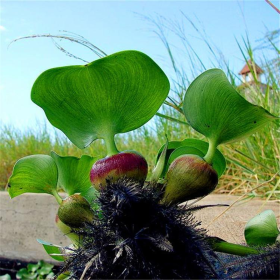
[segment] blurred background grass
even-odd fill
[[[171,22],[167,19],[160,17],[156,19],[145,18],[153,27],[154,31],[165,46],[170,64],[174,74],[171,79],[172,89],[170,95],[161,109],[159,115],[154,117],[153,125],[146,125],[132,132],[116,137],[117,146],[120,151],[133,149],[143,154],[147,160],[151,171],[154,165],[158,149],[166,142],[166,135],[169,140],[182,140],[186,138],[196,138],[205,140],[203,136],[199,134],[187,125],[181,109],[185,91],[194,78],[206,69],[205,65],[192,45],[185,32],[182,24]],[[242,141],[229,145],[221,146],[220,150],[224,153],[227,161],[227,170],[220,180],[216,193],[227,193],[239,195],[247,194],[247,198],[260,197],[267,199],[280,200],[280,131],[279,122],[265,127],[259,132]],[[246,85],[242,84],[240,77],[231,69],[229,64],[219,49],[207,39],[207,35],[193,22],[184,15],[184,23],[195,29],[198,35],[208,50],[212,66],[224,70],[233,86],[251,103],[262,106],[276,116],[280,116],[280,93],[279,84],[280,60],[279,56],[280,52],[278,47],[280,30],[268,32],[260,41],[258,47],[253,49],[248,37],[236,41],[246,64],[250,60],[254,65],[256,52],[260,53],[257,63],[264,71],[263,80],[266,86],[258,81],[255,67],[249,67],[255,83]],[[13,166],[19,158],[33,154],[49,154],[52,150],[63,156],[69,155],[79,157],[83,154],[102,157],[106,155],[105,147],[102,142],[98,140],[91,144],[88,148],[81,150],[76,147],[64,136],[55,130],[49,131],[46,125],[39,125],[35,128],[22,131],[11,126],[0,126],[0,189],[4,189],[11,174]],[[180,37],[182,45],[174,47],[168,39],[170,34]],[[189,63],[188,76],[182,61],[182,55]],[[265,55],[268,50],[274,53],[273,57]]]

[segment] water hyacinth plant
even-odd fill
[[[178,204],[196,198],[202,197],[212,192],[215,188],[226,167],[225,158],[216,147],[246,137],[277,118],[261,107],[253,105],[240,96],[228,81],[224,73],[218,69],[212,69],[204,72],[194,80],[185,93],[183,109],[187,122],[196,130],[205,136],[209,142],[193,139],[185,139],[181,141],[171,141],[159,150],[157,163],[150,182],[146,180],[147,172],[147,164],[145,158],[133,150],[119,152],[114,139],[116,134],[123,133],[139,128],[154,116],[168,95],[170,87],[168,79],[158,65],[149,56],[137,51],[124,51],[98,59],[85,65],[61,67],[47,70],[38,77],[33,86],[31,96],[32,101],[42,108],[51,124],[62,131],[78,148],[83,149],[97,139],[103,139],[107,150],[107,157],[100,159],[84,155],[80,158],[59,156],[53,152],[49,155],[36,155],[23,158],[16,163],[8,184],[8,191],[12,198],[27,192],[53,194],[59,205],[57,224],[64,234],[69,230],[69,237],[73,243],[71,251],[40,240],[47,252],[57,260],[65,261],[63,272],[69,271],[72,278],[214,278],[232,277],[219,264],[219,259],[214,250],[237,255],[263,254],[261,250],[233,244],[208,237],[204,231],[197,228],[198,224],[192,221],[192,212],[201,207],[188,207],[182,210]],[[273,264],[271,270],[262,273],[269,275],[277,273],[277,265]],[[62,199],[58,193],[61,189],[65,191],[67,197]]]

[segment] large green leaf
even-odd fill
[[[63,131],[74,144],[81,148],[88,146],[91,142],[98,138],[108,139],[113,137],[115,134],[130,131],[139,127],[144,124],[153,117],[167,96],[170,88],[169,82],[165,74],[153,60],[143,53],[136,51],[123,51],[100,59],[85,65],[61,67],[48,70],[41,74],[34,83],[31,94],[32,100],[38,105],[43,108],[49,121],[56,127]]]
[[[244,233],[247,244],[250,245],[258,246],[263,245],[270,245],[275,243],[277,238],[280,233],[278,229],[277,224],[276,218],[274,212],[271,210],[267,210],[265,211],[264,211],[247,222]]]
[[[58,186],[64,189],[64,191],[71,195],[75,193],[79,193],[87,191],[91,186],[90,178],[89,174],[93,164],[96,160],[96,159],[87,155],[84,155],[80,158],[69,156],[63,157],[58,155],[54,152],[51,152],[51,156],[54,160],[57,166],[58,170]]]
[[[50,156],[46,155],[31,155],[23,158],[17,161],[14,167],[12,175],[9,179],[8,186],[8,191],[11,198],[13,198],[24,193],[43,193],[54,194],[56,191],[57,182],[58,178],[58,171],[54,160]]]
[[[186,139],[182,141],[170,141],[168,144],[165,167],[163,171],[162,176],[163,177],[165,176],[169,166],[172,162],[175,159],[179,156],[183,155],[184,154],[195,154],[202,157],[207,153],[208,148],[209,144],[207,142],[197,139],[193,139],[189,138],[191,139]],[[226,162],[224,157],[222,153],[217,149],[216,148],[212,163],[213,167],[216,171],[218,173],[218,177],[219,177],[224,173],[226,166]],[[157,158],[158,159],[163,149],[164,145],[160,148]]]
[[[183,107],[184,113],[189,124],[196,130],[205,136],[216,146],[222,143],[231,142],[247,136],[251,134],[269,122],[278,119],[261,107],[252,104],[247,101],[232,87],[223,71],[219,69],[212,69],[203,73],[194,80],[189,87],[185,95]]]

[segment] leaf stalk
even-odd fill
[[[107,151],[107,156],[111,156],[119,153],[118,149],[117,148],[115,143],[114,136],[110,136],[105,138],[104,139]]]
[[[242,245],[235,244],[220,240],[211,240],[210,244],[213,250],[217,252],[219,252],[236,255],[241,256],[245,256],[255,254],[259,254],[260,252],[260,251],[254,248],[247,247]]]
[[[211,165],[212,165],[212,162],[216,151],[216,147],[217,147],[216,141],[210,140],[209,139],[209,143],[208,150],[205,156],[204,155],[204,160]]]
[[[55,189],[52,193],[59,205],[62,203],[62,199],[56,190]]]

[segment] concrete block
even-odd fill
[[[280,206],[279,201],[267,201],[258,199],[242,200],[241,201],[239,196],[214,194],[206,197],[197,203],[201,205],[224,204],[232,205],[235,201],[240,200],[230,208],[228,207],[216,207],[206,208],[196,212],[195,215],[198,220],[201,220],[201,226],[207,229],[209,235],[216,236],[221,238],[229,242],[241,244],[245,244],[244,229],[247,222],[252,218],[263,211],[269,209],[273,210],[276,216],[278,225],[280,226]]]
[[[55,218],[58,208],[58,204],[53,196],[45,194],[24,194],[11,200],[7,192],[0,192],[0,257],[23,260],[33,261],[42,260],[50,261],[54,259],[49,257],[41,245],[36,240],[37,238],[59,245],[65,246],[70,244],[67,237],[62,234],[55,224]]]

